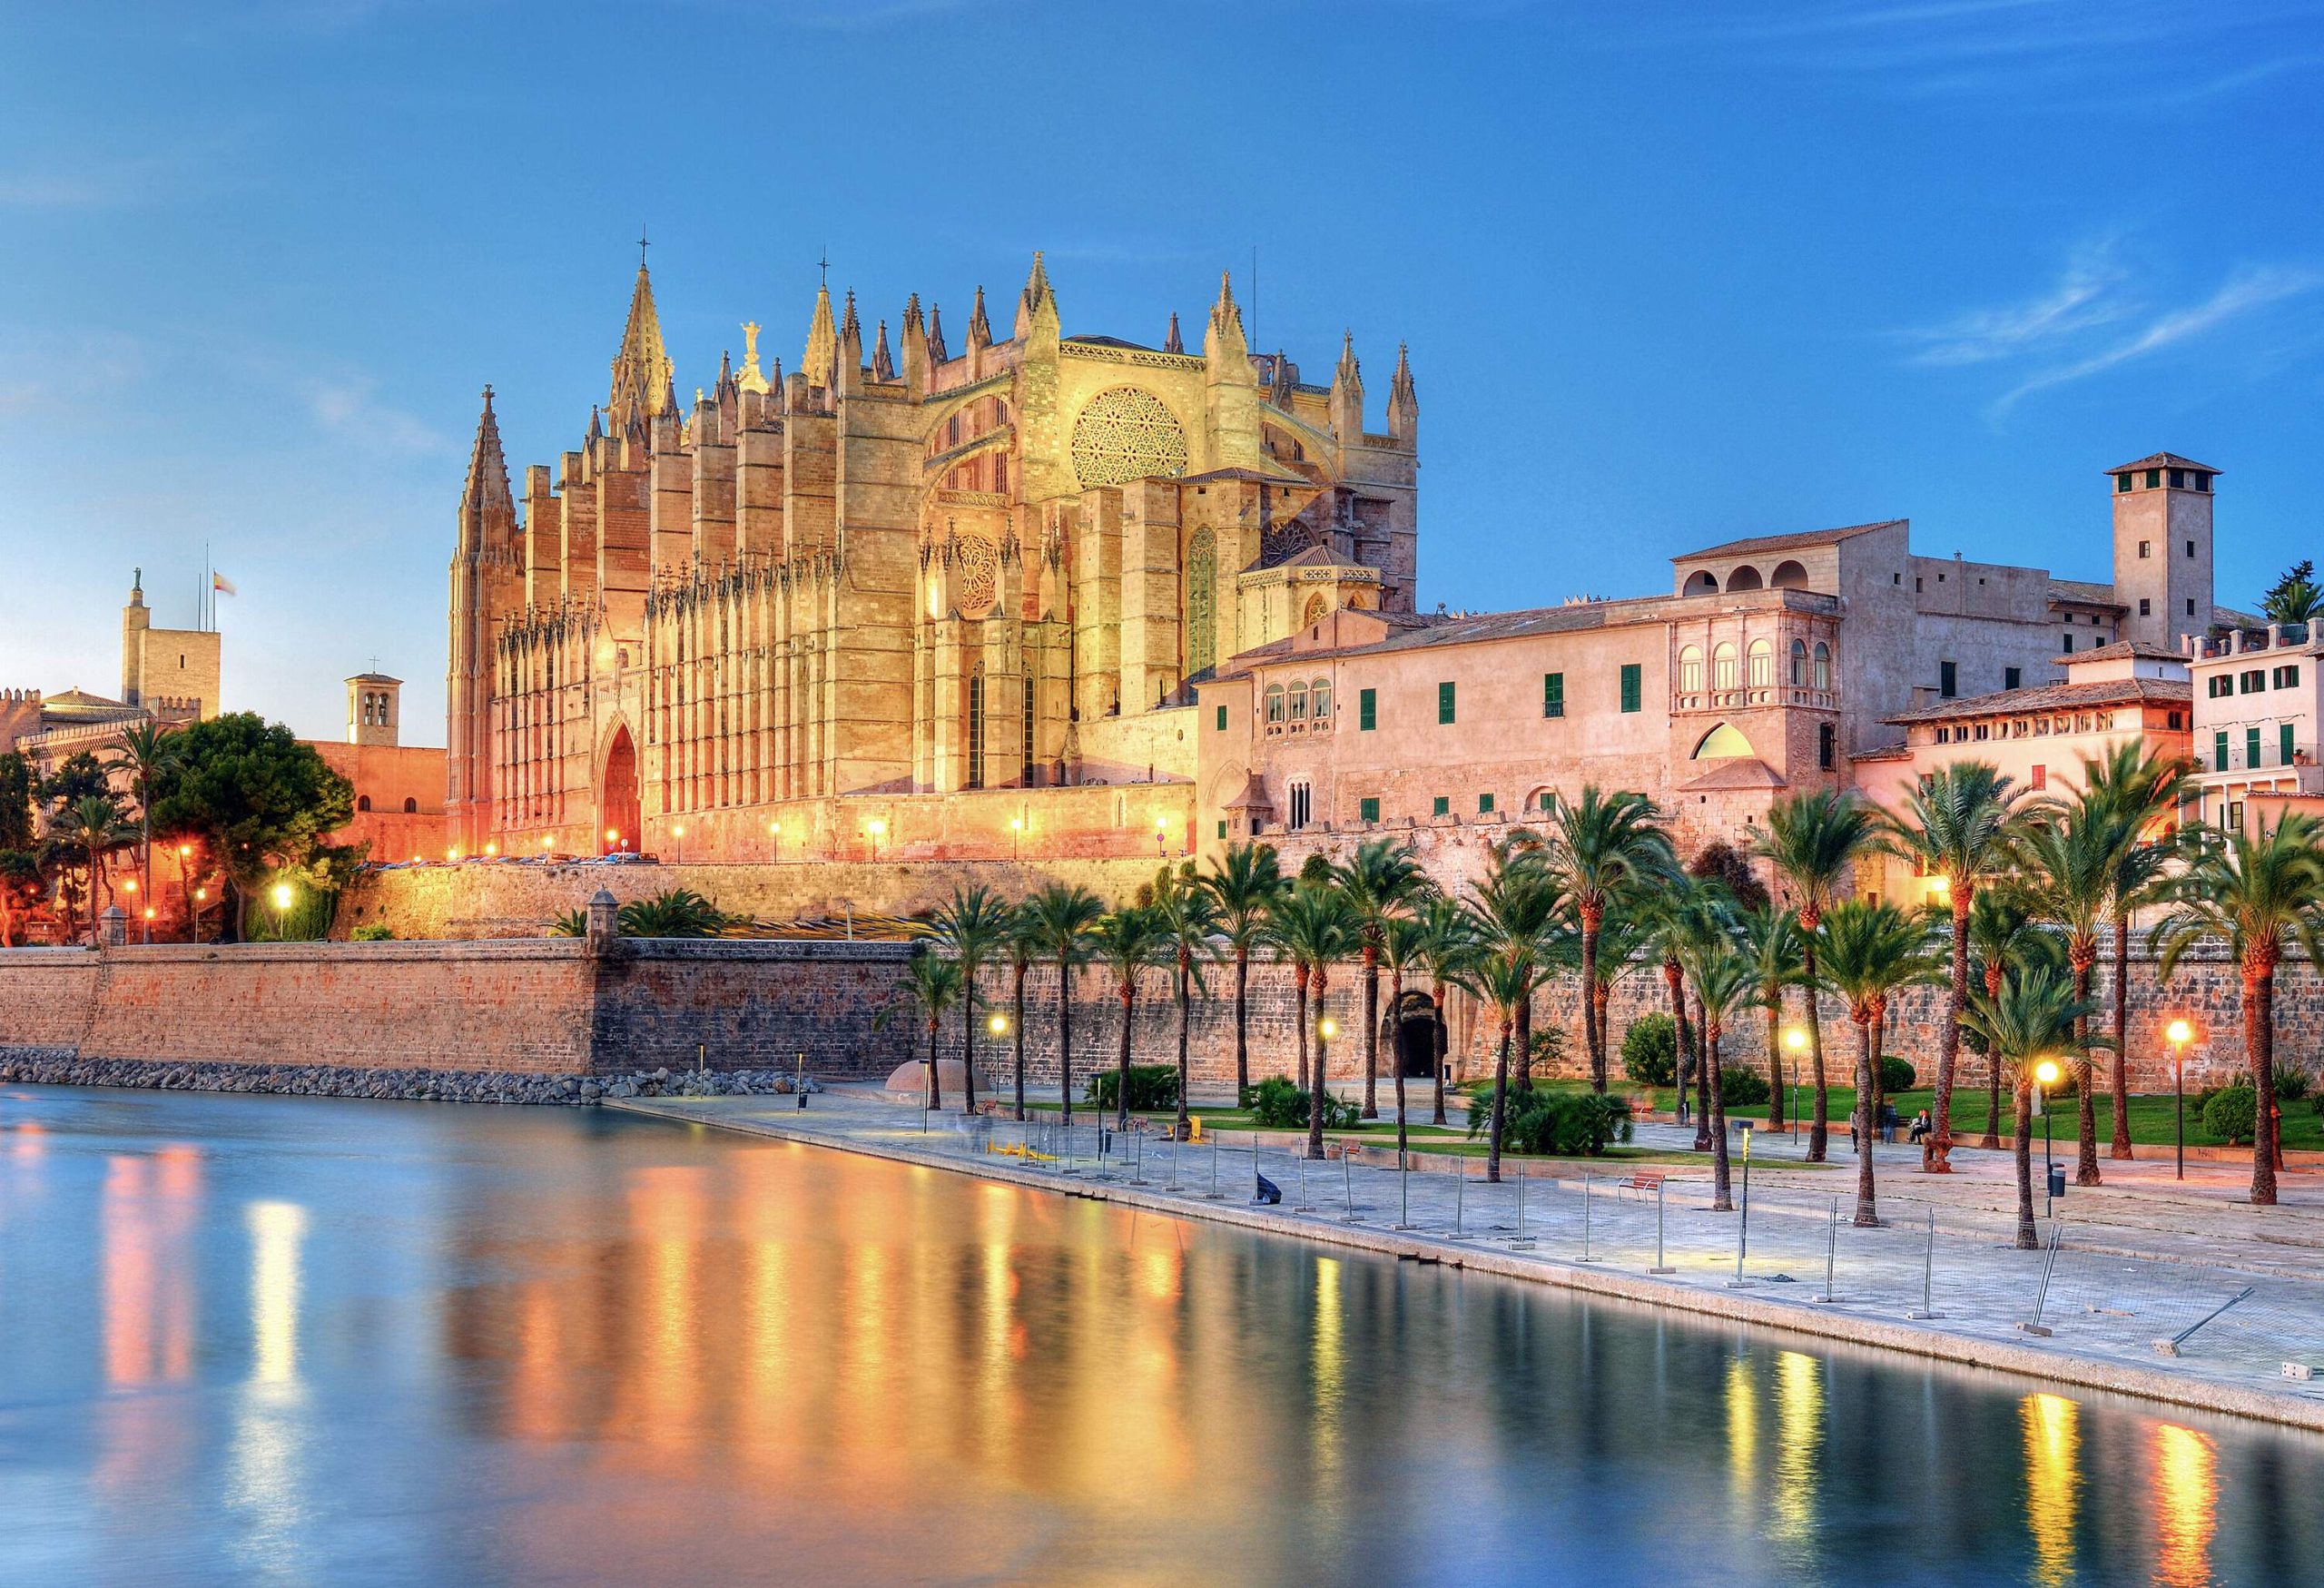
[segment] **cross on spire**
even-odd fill
[[[640,239],[638,240],[641,252],[640,268],[643,271],[646,267],[646,256],[649,244],[646,226],[642,222]]]
[[[827,246],[819,251],[818,267],[821,278],[821,285],[827,289],[828,283],[828,261]]]

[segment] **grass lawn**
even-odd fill
[[[2134,1144],[2169,1147],[2174,1139],[2172,1096],[2138,1094],[2130,1099],[2131,1135]],[[2324,1150],[2324,1121],[2306,1100],[2282,1104],[2283,1146],[2288,1149]],[[1979,1137],[1987,1127],[1987,1094],[1982,1082],[1970,1087],[1956,1086],[1954,1097],[1954,1129],[1956,1141]],[[2077,1101],[2070,1096],[2052,1100],[2051,1129],[2053,1139],[2074,1140],[2077,1125]],[[1855,1105],[1854,1087],[1835,1085],[1828,1089],[1830,1126],[1835,1136],[1845,1139],[1847,1119]],[[1899,1141],[1915,1112],[1933,1105],[1933,1091],[1924,1088],[1890,1095],[1899,1113]],[[2190,1091],[2185,1136],[2190,1146],[2226,1146],[2203,1129]],[[2101,1152],[2112,1137],[2112,1110],[2111,1096],[2102,1091],[2094,1101]],[[1804,1122],[1813,1109],[1813,1091],[1804,1083],[1787,1098],[1787,1119],[1792,1118],[1791,1096],[1796,1096],[1799,1119]],[[2014,1103],[2005,1090],[2001,1100],[2000,1130],[2005,1135],[2014,1124]],[[1657,1110],[1669,1111],[1674,1105],[1674,1089],[1652,1089]],[[1572,1092],[1587,1090],[1586,1080],[1563,1080],[1536,1083]],[[1765,1119],[1768,1110],[1763,1107],[1728,1110],[1731,1117]],[[1645,1090],[1626,1084],[1617,1089],[1624,1096]]]

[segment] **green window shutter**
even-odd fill
[[[1556,718],[1564,716],[1564,691],[1562,672],[1543,674],[1543,715],[1545,718]]]
[[[1217,838],[1222,841],[1226,840],[1227,836],[1227,822],[1222,819],[1217,822],[1216,826]]]
[[[1492,814],[1494,810],[1495,796],[1492,793],[1488,792],[1478,794],[1478,809],[1480,814]]]
[[[1217,731],[1226,731],[1228,725],[1228,707],[1223,704],[1216,707],[1216,724]]]
[[[1376,797],[1367,797],[1360,800],[1360,819],[1366,824],[1376,824],[1380,818],[1380,800]]]
[[[1359,731],[1373,731],[1376,726],[1376,689],[1365,688],[1359,691]]]
[[[1438,795],[1433,799],[1433,815],[1443,816],[1449,814],[1449,796]]]
[[[1642,708],[1642,668],[1639,664],[1626,664],[1621,666],[1620,672],[1620,708],[1622,713],[1639,713]]]
[[[1439,725],[1451,725],[1456,722],[1456,705],[1455,684],[1451,681],[1440,682],[1438,693]]]
[[[2226,771],[2229,754],[2228,745],[2228,734],[2222,730],[2215,733],[2212,771]]]
[[[2280,724],[2279,731],[2280,764],[2288,766],[2293,764],[2295,753],[2294,725],[2290,723]]]
[[[2252,726],[2246,729],[2246,768],[2257,769],[2261,764],[2261,735],[2260,727]]]

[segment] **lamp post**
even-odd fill
[[[1337,1033],[1337,1023],[1330,1017],[1319,1014],[1316,1029],[1317,1036],[1315,1064],[1315,1073],[1319,1080],[1324,1073],[1326,1045]]]
[[[2035,1066],[2036,1092],[2035,1097],[2036,1111],[2043,1116],[2044,1138],[2044,1218],[2050,1217],[2052,1209],[2052,1188],[2055,1183],[2053,1161],[2050,1116],[2046,1105],[2047,1090],[2059,1079],[2060,1068],[2054,1060],[2043,1059]]]
[[[878,862],[880,839],[887,830],[887,823],[882,818],[873,818],[865,824],[865,830],[871,840],[872,847],[872,857],[874,863]]]
[[[1790,1072],[1791,1078],[1788,1089],[1790,1099],[1787,1123],[1787,1133],[1797,1135],[1798,1128],[1798,1056],[1807,1049],[1808,1038],[1804,1028],[1794,1026],[1787,1030],[1784,1036],[1784,1043],[1793,1055],[1793,1063]]]
[[[193,898],[189,886],[190,877],[190,860],[192,844],[182,842],[177,847],[181,875],[181,898],[187,920],[187,940],[190,943],[198,938],[198,920],[193,906]]]
[[[276,918],[278,942],[285,941],[285,913],[292,900],[292,889],[288,883],[279,883],[270,891]]]
[[[769,830],[773,847],[773,860],[779,863],[781,856],[782,828],[779,821],[769,823]]]
[[[685,830],[682,823],[675,825],[673,830],[675,842],[675,854],[676,863],[683,864],[683,842]]]
[[[608,828],[605,835],[607,847],[606,853],[618,853],[620,835],[618,830]]]
[[[1020,815],[1009,817],[1008,824],[1012,835],[1012,860],[1021,862],[1021,837],[1024,826],[1024,818]]]
[[[2183,1019],[2175,1019],[2167,1026],[2166,1036],[2172,1047],[2174,1059],[2174,1106],[2176,1179],[2184,1181],[2184,1115],[2183,1061],[2185,1047],[2191,1039],[2192,1031],[2190,1022]]]
[[[1166,833],[1168,823],[1167,815],[1157,815],[1155,825],[1155,833],[1157,849],[1157,857],[1167,858],[1166,841]]]

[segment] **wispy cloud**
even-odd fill
[[[2132,308],[2116,295],[2129,276],[2111,243],[2084,250],[2049,288],[2019,303],[1969,311],[1943,325],[1905,332],[1905,340],[1920,344],[1910,362],[1923,366],[1947,367],[1995,361],[2054,346],[2062,339],[2122,320]]]
[[[2264,308],[2309,292],[2324,283],[2324,273],[2299,267],[2264,267],[2240,271],[2203,301],[2157,313],[2128,337],[2120,339],[2084,357],[2035,373],[2007,392],[1994,406],[1997,417],[2034,393],[2074,382],[2200,338]]]
[[[387,451],[422,453],[442,450],[449,445],[446,438],[415,416],[379,399],[379,380],[363,373],[345,373],[333,378],[307,378],[300,382],[300,395],[317,427],[334,436],[360,440]]]

